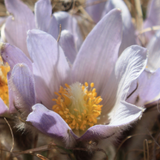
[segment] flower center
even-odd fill
[[[66,88],[63,88],[61,85],[59,92],[55,92],[56,95],[58,96],[57,99],[53,99],[56,103],[53,107],[52,109],[60,115],[66,122],[70,127],[72,129],[79,130],[83,130],[83,131],[87,128],[92,126],[97,123],[97,118],[101,113],[102,104],[101,106],[100,103],[102,100],[102,99],[99,95],[97,98],[97,93],[95,88],[92,87],[94,87],[94,83],[91,83],[89,88],[87,81],[84,85],[83,85],[78,82],[75,83],[71,85],[65,84]]]
[[[10,67],[7,65],[2,65],[2,60],[0,57],[0,64],[1,62],[0,67],[0,97],[8,107],[9,102],[8,93],[8,88],[7,75],[8,71],[9,73]]]

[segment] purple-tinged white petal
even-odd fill
[[[138,78],[143,71],[146,66],[147,62],[147,49],[143,48],[144,47],[136,46],[137,45],[129,47],[123,52],[123,55],[119,57],[119,58],[116,64],[115,71],[115,75],[116,77],[119,81],[118,91],[117,95],[121,95],[123,100],[125,100],[126,97],[129,90],[129,88],[131,84],[134,80]]]
[[[121,55],[116,63],[116,65],[114,71],[113,71],[109,82],[104,89],[103,96],[102,94],[103,99],[103,103],[104,105],[102,109],[102,115],[107,115],[108,113],[119,100],[120,102],[120,99],[125,100],[127,96],[130,86],[133,81],[138,78],[144,69],[146,65],[147,61],[147,51],[145,48],[135,45],[134,46],[128,47]]]
[[[99,2],[96,0],[87,0],[86,5],[86,10],[91,17],[94,21],[96,23],[98,23],[101,18],[103,11],[105,7],[106,1],[101,2],[100,0]]]
[[[120,47],[121,40],[122,26],[121,13],[120,11],[115,9],[108,13],[93,29],[87,37],[84,42],[79,52],[73,65],[73,77],[74,81],[78,81],[82,83],[86,82],[90,83],[94,81],[96,89],[98,93],[103,89],[107,82],[108,78],[109,78],[114,66],[116,61],[118,57],[119,45]]]
[[[29,55],[27,49],[26,43],[27,31],[35,27],[34,20],[34,16],[31,10],[24,4],[19,0],[5,0],[5,2],[7,10],[12,16],[9,16],[7,19],[5,29],[5,35],[8,43],[9,43],[18,47],[19,48],[29,57]]]
[[[147,68],[154,71],[160,67],[160,31],[158,31],[153,37],[150,41],[147,47],[149,53],[148,58]]]
[[[121,10],[122,12],[122,17],[123,29],[122,42],[119,50],[119,54],[120,54],[124,51],[123,50],[132,45],[135,45],[136,43],[136,38],[135,31],[134,27],[132,23],[132,18],[128,9],[126,5],[123,0],[109,0],[106,5],[106,7],[103,12],[103,16],[104,15],[110,11],[111,10],[115,8],[117,8]]]
[[[59,34],[59,30],[57,21],[54,15],[52,15],[49,27],[48,26],[48,30],[47,33],[51,34],[55,39],[57,39]]]
[[[34,111],[30,113],[27,118],[27,121],[31,122],[34,127],[35,127],[43,133],[56,139],[57,141],[57,139],[65,144],[65,146],[72,146],[75,140],[74,133],[70,133],[73,131],[71,129],[65,121],[56,113],[50,110],[49,110],[41,104],[37,104],[32,107],[33,110]]]
[[[42,94],[40,92],[36,92],[39,98],[40,99],[41,99],[43,104],[47,106],[47,107],[52,107],[53,103],[52,99],[54,95],[54,92],[59,90],[59,88],[62,83],[66,79],[68,75],[70,70],[69,66],[62,49],[61,48],[55,39],[50,35],[42,31],[38,30],[32,30],[28,32],[27,44],[30,55],[34,63],[33,66],[33,71],[36,79],[35,80],[35,81],[39,80],[38,81],[40,86],[37,85],[37,81],[35,84],[36,84],[36,90],[42,88],[43,88],[42,91],[46,91],[45,95],[49,95],[47,94],[50,93],[50,96],[41,97]],[[51,104],[48,106],[48,102]],[[46,88],[44,90],[43,86],[44,87]],[[40,84],[41,82],[44,84]]]
[[[71,33],[73,34],[74,40],[76,47],[76,48],[78,51],[80,47],[83,40],[82,41],[82,36],[80,30],[77,20],[73,17],[73,14],[72,17],[69,13],[61,11],[62,12],[58,12],[54,13],[55,18],[56,18],[58,25],[59,27],[61,24],[61,30],[67,30]]]
[[[30,59],[18,48],[9,44],[1,43],[0,47],[1,53],[1,54],[3,61],[8,63],[10,67],[11,71],[13,69],[14,65],[16,65],[18,63],[25,63],[30,69],[32,72],[32,63]]]
[[[35,103],[36,102],[35,97],[35,93],[34,80],[33,75],[29,69],[28,66],[22,63],[23,64],[19,64],[15,65],[12,71],[10,81],[10,86],[14,94],[14,102],[16,109],[17,109],[24,113],[25,115],[31,112],[31,108]]]
[[[130,88],[129,94],[131,94],[135,89],[135,91],[127,100],[127,102],[134,104],[138,106],[144,106],[146,103],[151,101],[155,99],[160,93],[160,85],[159,81],[160,77],[160,69],[154,72],[149,72],[151,71],[147,70],[148,69],[144,70],[138,79],[133,82]]]
[[[36,26],[37,28],[50,34],[54,37],[57,38],[58,36],[58,26],[57,22],[55,18],[52,14],[52,8],[50,0],[38,0],[40,1],[36,2],[35,7],[35,16]]]
[[[65,54],[65,55],[70,63],[73,64],[74,61],[76,57],[76,53],[77,55],[74,41],[74,38],[72,34],[68,31],[67,30],[63,30],[61,33],[60,42],[59,40],[60,45],[62,48]]]
[[[147,13],[147,17],[144,23],[143,29],[144,27],[144,29],[147,28],[153,28],[151,27],[160,25],[160,1],[158,0],[150,0],[150,2],[148,6]],[[155,31],[153,30],[151,31],[145,33],[145,34],[148,39],[149,41],[155,33]]]
[[[96,125],[92,127],[89,128],[78,140],[85,141],[104,139],[108,138],[109,139],[115,136],[124,129],[126,129],[129,125],[137,120],[141,117],[143,111],[142,109],[135,106],[131,104],[124,102],[120,102],[118,105],[117,109],[112,113],[111,120],[110,124],[106,125],[105,124],[101,125]]]
[[[40,1],[36,2],[35,7],[35,15],[36,27],[41,30],[47,32],[49,24],[50,24],[50,20],[52,13],[52,7],[50,1],[51,0],[38,0]]]

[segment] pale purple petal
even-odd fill
[[[138,78],[144,69],[146,65],[147,61],[147,51],[145,48],[135,45],[134,46],[128,47],[121,55],[116,63],[115,69],[113,72],[109,82],[104,89],[103,96],[102,94],[103,99],[103,103],[104,105],[102,109],[102,115],[107,115],[110,110],[112,109],[116,102],[117,103],[121,99],[125,100],[127,96],[130,86],[133,81]]]
[[[5,114],[3,113],[8,113],[9,109],[8,108],[5,104],[1,98],[0,99],[0,115]]]
[[[69,66],[62,49],[61,48],[58,44],[56,40],[50,35],[42,31],[38,30],[32,30],[28,32],[27,44],[30,55],[34,63],[33,68],[34,66],[33,71],[37,81],[40,78],[39,83],[40,81],[46,84],[40,85],[41,89],[45,85],[47,87],[46,89],[42,89],[42,91],[47,90],[48,90],[46,94],[51,93],[49,97],[48,98],[52,97],[53,99],[54,93],[54,92],[59,90],[59,88],[62,83],[66,79],[68,75],[70,70]],[[47,97],[39,97],[39,99],[43,100]],[[39,86],[37,86],[35,90],[37,90]],[[47,104],[42,101],[45,106]],[[40,94],[40,91],[35,93]],[[52,102],[52,99],[49,101]],[[36,86],[37,84],[37,82],[36,81]],[[42,95],[37,95],[40,96]],[[50,104],[51,105],[54,103]]]
[[[137,120],[141,117],[143,111],[142,109],[135,106],[131,104],[125,102],[121,102],[120,104],[119,102],[117,109],[112,113],[111,120],[110,124],[106,125],[96,125],[88,129],[85,134],[81,136],[79,140],[83,141],[90,140],[95,140],[104,139],[108,138],[108,139],[113,137],[117,135],[116,134],[127,128],[129,125]]]
[[[73,34],[74,40],[76,47],[76,48],[78,51],[80,47],[83,40],[82,41],[82,37],[79,26],[78,25],[77,21],[74,17],[72,14],[72,16],[68,13],[66,12],[61,12],[63,11],[54,13],[54,15],[57,21],[59,27],[61,24],[61,29],[63,30],[67,30],[71,33]]]
[[[11,70],[13,69],[14,65],[16,65],[18,63],[25,63],[30,69],[32,72],[32,63],[30,59],[18,48],[9,44],[2,43],[0,47],[1,53],[1,54],[3,61],[8,63],[9,65]]]
[[[27,114],[31,111],[31,107],[35,104],[36,100],[35,99],[35,94],[34,79],[32,74],[28,67],[24,64],[23,63],[15,65],[12,71],[10,81],[10,86],[14,94],[14,103],[16,108],[21,111],[25,114]]]
[[[11,85],[12,87],[11,83],[9,83],[8,84],[8,88],[9,96],[9,113],[13,113],[17,111],[14,106],[14,91],[13,93],[12,89]],[[9,80],[11,75],[10,71],[7,76],[7,78],[8,82],[10,81]]]
[[[9,13],[13,14],[7,18],[5,29],[5,33],[8,44],[9,43],[13,45],[14,45],[19,48],[29,57],[29,55],[27,49],[26,43],[27,31],[30,29],[34,28],[34,16],[31,10],[24,4],[19,0],[5,0],[6,7]]]
[[[102,1],[94,0],[87,0],[86,5],[86,10],[91,17],[94,21],[96,23],[98,23],[101,18],[102,14],[103,11],[105,7],[106,1],[100,2]]]
[[[114,66],[116,61],[118,57],[118,52],[121,41],[121,32],[122,30],[121,25],[122,27],[121,13],[120,11],[115,9],[110,12],[97,24],[86,38],[79,52],[73,65],[73,76],[74,81],[78,81],[82,83],[86,82],[90,83],[94,81],[96,89],[98,93],[101,91],[102,87],[104,88],[108,79],[109,78]]]
[[[32,107],[33,111],[33,112],[30,113],[27,118],[27,121],[31,122],[33,125],[35,127],[43,133],[47,135],[52,137],[53,138],[57,139],[65,144],[65,146],[72,146],[72,145],[74,142],[74,136],[73,138],[74,133],[71,134],[72,130],[71,129],[65,121],[56,113],[50,110],[49,110],[41,104],[37,104]]]
[[[160,1],[158,0],[150,0],[150,2],[148,6],[147,13],[147,17],[144,23],[143,29],[144,27],[144,29],[146,28],[150,28],[150,27],[152,28],[154,26],[160,25]],[[148,40],[155,34],[155,32],[153,29],[152,31],[146,32],[145,35],[147,36]]]
[[[122,96],[122,99],[125,99],[127,95],[129,88],[132,82],[133,81],[140,76],[140,75],[146,66],[147,60],[147,49],[144,48],[136,45],[134,46],[128,47],[122,54],[122,56],[120,56],[116,64],[115,71],[116,78],[120,81],[119,82],[118,93],[117,94]]]
[[[50,0],[39,0],[35,5],[35,14],[36,26],[37,28],[50,34],[54,37],[57,38],[58,36],[58,26],[57,22],[55,18],[52,14],[52,8]]]
[[[135,89],[135,91],[127,100],[127,102],[134,104],[138,106],[143,106],[148,102],[149,102],[154,99],[159,95],[160,91],[160,82],[159,84],[160,76],[160,69],[158,69],[158,70],[154,72],[150,72],[149,70],[144,70],[138,79],[133,83],[132,84],[128,95],[130,95]]]
[[[109,0],[107,3],[106,8],[104,10],[103,15],[104,15],[110,11],[111,10],[115,8],[117,8],[121,10],[122,12],[122,17],[123,29],[122,42],[119,50],[119,54],[121,54],[123,51],[125,49],[131,45],[137,44],[136,43],[136,38],[135,31],[134,27],[132,23],[132,18],[128,9],[126,5],[123,0]]]
[[[151,70],[155,70],[159,68],[160,66],[160,31],[158,31],[153,37],[150,41],[147,47],[149,54],[148,59],[147,68]]]
[[[37,75],[39,75],[39,72],[34,66],[33,64],[33,69],[35,84],[36,93],[37,97],[35,98],[37,98],[37,102],[39,102],[45,105],[46,107],[47,105],[47,108],[51,109],[54,103],[52,99],[54,98],[54,96],[51,92],[49,86],[47,86],[47,85],[44,80],[44,79]]]
[[[119,126],[119,129],[121,129],[121,125],[123,128],[123,124],[125,126],[127,126],[134,122],[140,118],[141,118],[142,114],[144,110],[145,109],[136,106],[132,104],[128,103],[124,101],[119,102],[121,103],[115,104],[117,105],[116,109],[111,112],[110,115],[110,125]]]
[[[69,31],[65,30],[64,29],[61,33],[60,42],[59,40],[60,45],[62,48],[65,54],[65,55],[70,63],[73,64],[74,61],[76,57],[76,50],[74,42],[73,36]]]
[[[55,39],[57,39],[59,34],[59,30],[57,20],[56,20],[54,15],[52,15],[49,27],[47,33],[51,34]]]
[[[49,24],[50,24],[50,21],[52,13],[52,7],[50,1],[51,0],[38,0],[40,1],[36,2],[35,7],[35,13],[36,27],[41,30],[47,32]]]

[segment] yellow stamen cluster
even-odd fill
[[[56,95],[58,96],[57,99],[53,99],[56,103],[53,107],[52,109],[60,115],[66,122],[70,127],[72,129],[79,130],[83,130],[83,131],[87,128],[92,126],[97,123],[97,118],[101,113],[102,104],[101,106],[100,103],[102,100],[102,99],[99,95],[97,98],[97,93],[95,88],[92,87],[94,87],[94,83],[91,83],[89,88],[87,81],[84,85],[83,85],[77,82],[69,86],[68,84],[65,84],[66,88],[63,88],[61,85],[59,92],[55,92]]]
[[[0,97],[8,107],[9,102],[8,93],[8,87],[7,76],[8,71],[9,73],[10,67],[6,64],[7,65],[2,65],[2,60],[0,57]]]

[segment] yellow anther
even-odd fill
[[[61,115],[61,117],[67,122],[71,129],[79,130],[83,130],[83,131],[97,123],[97,118],[101,113],[101,111],[102,105],[99,104],[102,100],[101,96],[97,97],[97,93],[95,88],[92,87],[94,87],[94,83],[92,83],[89,85],[90,87],[88,88],[88,84],[86,81],[84,85],[82,85],[78,82],[71,85],[65,84],[66,88],[63,88],[61,85],[59,92],[54,93],[58,96],[56,99],[53,99],[56,103],[53,107],[52,109],[56,112]]]
[[[78,110],[76,109],[73,110],[76,112],[78,112]]]
[[[69,88],[71,87],[67,84],[64,85],[68,88]]]
[[[96,92],[96,88],[91,87],[93,88],[92,93]]]
[[[9,104],[8,91],[7,73],[9,72],[10,68],[8,65],[9,64],[3,65],[2,60],[0,57],[0,97],[8,107]]]
[[[85,86],[88,87],[88,83],[86,82],[85,81]]]
[[[85,86],[82,86],[82,90],[86,89],[85,88]]]
[[[90,86],[92,89],[94,87],[94,83],[91,83]]]
[[[63,115],[63,112],[61,111],[58,113],[61,115]]]

